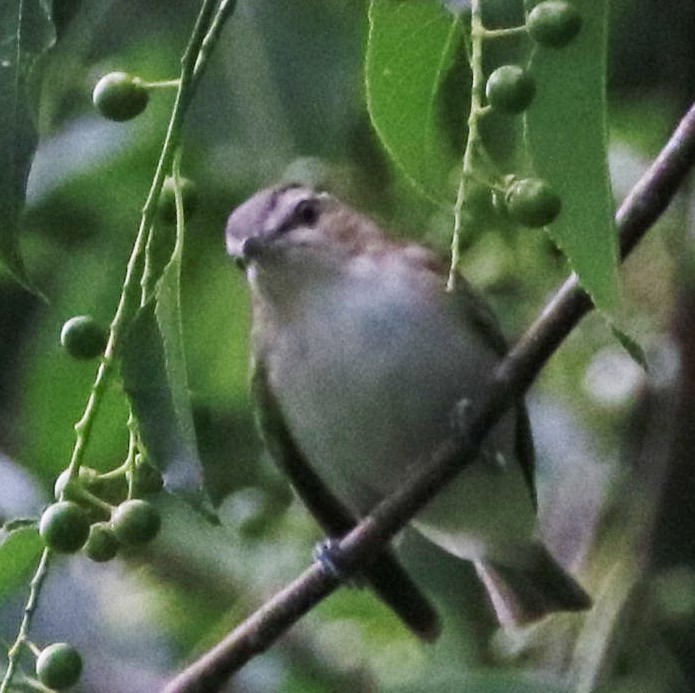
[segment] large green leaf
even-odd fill
[[[604,0],[572,0],[583,17],[583,26],[577,39],[561,50],[540,47],[536,49],[531,68],[538,85],[535,101],[525,116],[528,138],[536,173],[550,182],[563,199],[563,212],[548,230],[565,255],[599,309],[610,312],[616,309],[618,298],[617,261],[617,235],[613,219],[614,207],[607,163],[606,80],[608,1]]]
[[[154,296],[141,308],[129,327],[120,349],[121,365],[124,385],[137,421],[141,437],[150,458],[163,473],[167,489],[184,497],[209,518],[215,519],[204,486],[202,465],[199,457],[191,409],[181,323],[180,300],[180,277],[184,232],[180,231],[172,255],[157,284]]]
[[[38,79],[38,75],[31,72],[37,60],[56,41],[56,34],[45,2],[38,0],[5,0],[0,5],[0,110],[0,260],[17,280],[28,288],[32,288],[27,276],[18,243],[18,222],[23,203],[28,173],[37,138],[31,101],[31,82]]]
[[[460,159],[461,152],[456,152],[444,135],[438,112],[438,94],[457,51],[461,46],[461,28],[459,20],[435,0],[410,0],[403,2],[388,0],[371,0],[369,12],[370,26],[366,62],[366,82],[368,106],[371,120],[383,144],[397,165],[418,189],[437,202],[448,205],[453,204],[454,195],[449,174]],[[465,114],[461,114],[460,128],[465,127]]]
[[[19,528],[8,533],[0,543],[0,603],[4,602],[7,597],[24,582],[26,577],[35,566],[44,547],[43,542],[38,533],[36,526]]]

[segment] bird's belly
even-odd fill
[[[363,515],[382,497],[398,488],[412,469],[425,463],[433,450],[451,432],[452,410],[458,402],[480,396],[497,357],[489,350],[483,350],[476,338],[450,328],[445,316],[425,316],[390,306],[387,311],[341,315],[339,320],[318,330],[305,327],[288,336],[282,345],[276,344],[276,360],[271,359],[270,375],[293,436],[315,470],[344,502]],[[529,493],[514,455],[514,423],[511,415],[497,427],[487,448],[500,455],[497,461],[481,458],[440,495],[416,518],[424,533],[444,548],[466,559],[484,553],[486,544],[521,533],[527,535],[532,530],[533,515]],[[432,535],[438,531],[444,533],[438,539]],[[289,369],[280,364],[294,364]]]

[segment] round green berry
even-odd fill
[[[120,122],[129,120],[137,116],[146,108],[149,98],[148,91],[143,85],[140,79],[123,72],[112,72],[102,77],[95,86],[92,98],[94,105],[102,115],[111,120]]]
[[[133,474],[133,493],[137,496],[141,496],[152,493],[156,493],[162,490],[164,482],[162,475],[156,467],[150,462],[146,460],[141,460],[134,469]]]
[[[112,528],[117,539],[124,544],[133,546],[145,544],[153,539],[159,532],[161,525],[161,518],[157,509],[149,502],[138,499],[124,501],[114,511],[111,521]]]
[[[54,643],[43,649],[38,656],[36,662],[36,675],[41,683],[51,689],[62,690],[74,685],[79,680],[82,670],[82,658],[75,648],[66,643]]]
[[[486,95],[489,103],[494,109],[504,113],[513,114],[521,113],[529,107],[535,95],[536,90],[535,81],[524,69],[517,65],[503,65],[492,72],[488,79],[486,86]]]
[[[87,541],[83,548],[84,553],[92,560],[96,562],[105,562],[109,561],[115,557],[118,551],[120,544],[109,524],[106,522],[99,522],[92,525],[90,529]]]
[[[79,550],[85,543],[89,534],[90,525],[87,515],[81,507],[72,501],[61,501],[51,505],[44,511],[39,524],[39,532],[45,543],[50,548],[61,553],[73,553]]]
[[[64,492],[70,500],[72,493],[73,486],[82,486],[89,487],[96,483],[99,476],[99,471],[85,465],[81,465],[78,474],[77,479],[70,480],[70,469],[65,469],[58,477],[54,485],[54,495],[56,500],[60,500]]]
[[[176,220],[175,184],[173,177],[167,177],[164,182],[158,202],[157,209],[160,219],[166,223],[173,224]],[[197,185],[191,180],[187,178],[179,178],[184,214],[187,219],[195,211],[198,201]]]
[[[553,221],[561,211],[562,204],[561,200],[548,183],[540,179],[529,178],[515,181],[508,190],[505,199],[506,206],[510,217],[523,225],[534,228],[545,226]]]
[[[59,500],[63,494],[70,495],[70,488],[74,482],[70,482],[70,473],[68,469],[66,469],[57,478],[54,485],[54,496],[56,500]]]
[[[93,359],[104,353],[108,340],[108,333],[106,329],[89,316],[82,315],[71,318],[62,327],[60,338],[61,344],[70,355],[79,359]]]
[[[563,0],[545,0],[532,9],[527,18],[526,27],[532,38],[540,45],[553,48],[564,47],[576,37],[582,26],[582,17],[572,4]]]

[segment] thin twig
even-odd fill
[[[123,329],[140,302],[132,299],[138,284],[136,280],[149,232],[153,222],[158,198],[167,172],[171,167],[175,150],[179,141],[185,113],[191,98],[191,93],[197,80],[193,80],[196,61],[216,4],[216,0],[205,0],[198,17],[187,47],[181,60],[181,73],[175,102],[151,186],[144,205],[137,235],[128,263],[122,291],[111,325],[108,343],[83,415],[75,427],[77,437],[69,467],[71,480],[77,476],[95,417],[113,367],[116,348]]]
[[[459,269],[463,227],[463,207],[470,189],[470,181],[474,177],[475,165],[475,158],[478,150],[483,149],[479,129],[479,121],[483,110],[484,80],[482,51],[483,35],[485,31],[482,20],[482,9],[479,0],[471,0],[471,32],[470,65],[472,76],[470,110],[468,120],[468,133],[465,151],[462,160],[460,178],[454,209],[454,226],[452,235],[450,267],[446,290],[453,291],[456,286]]]
[[[576,275],[572,275],[562,286],[534,323],[496,369],[491,387],[472,412],[460,434],[450,438],[436,451],[428,466],[384,501],[338,544],[334,556],[343,571],[350,572],[374,555],[430,500],[469,463],[474,460],[487,433],[503,415],[526,391],[548,359],[584,316],[593,306],[588,296],[580,287]],[[238,670],[254,656],[267,648],[314,606],[338,588],[338,580],[315,563],[291,584],[275,596],[216,646],[169,683],[163,693],[215,693]],[[659,156],[620,207],[616,219],[620,233],[621,259],[625,258],[664,211],[695,162],[695,104],[684,118]]]
[[[17,669],[22,648],[28,643],[28,637],[33,615],[37,605],[42,586],[47,574],[52,550],[44,548],[36,571],[31,581],[29,596],[24,608],[23,615],[17,637],[8,652],[8,664],[0,688],[0,693],[4,693],[12,681]]]

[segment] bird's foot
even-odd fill
[[[364,586],[364,582],[358,574],[351,574],[347,572],[340,566],[339,549],[339,540],[331,538],[327,538],[317,544],[314,549],[313,554],[313,559],[320,564],[324,571],[347,586],[360,588]]]
[[[467,429],[471,416],[472,404],[471,399],[463,398],[455,404],[451,413],[450,425],[455,436],[460,437],[466,436],[468,432]]]

